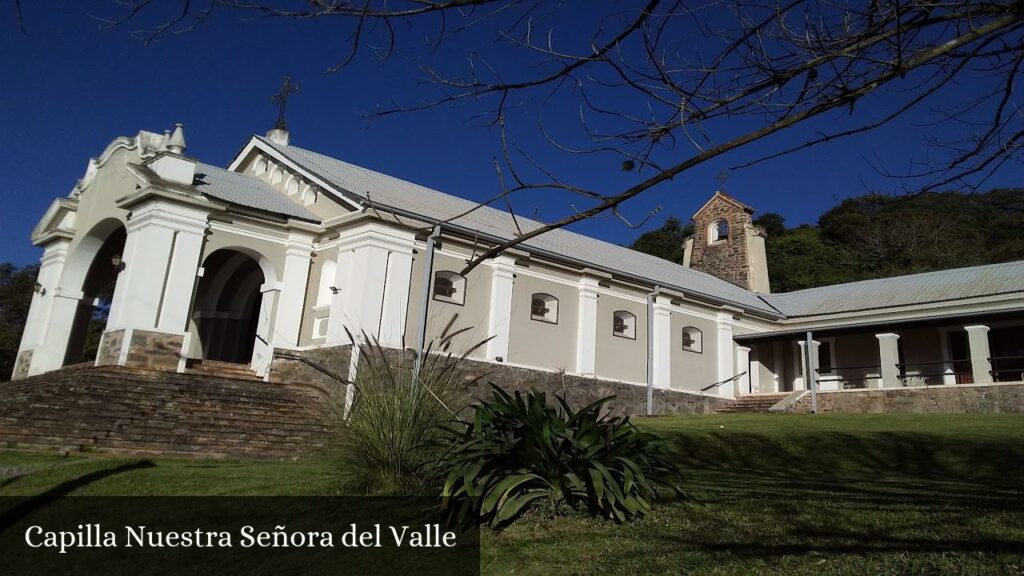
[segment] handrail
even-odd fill
[[[304,356],[294,353],[279,350],[275,352],[276,356],[287,360],[298,361],[344,385],[348,385],[350,383],[347,378],[343,378],[338,374],[326,368],[320,364],[309,359]]]
[[[863,366],[844,366],[832,367],[828,372],[832,372],[844,370],[849,370],[868,369],[872,368],[881,370],[881,365],[865,365]],[[821,373],[821,368],[815,368],[815,372]]]
[[[700,392],[704,392],[708,390],[736,380],[743,376],[747,374],[747,370],[743,372],[739,373],[732,377],[723,381],[714,383],[704,388],[700,389]]]
[[[897,367],[914,366],[921,366],[940,365],[962,363],[969,363],[972,361],[968,358],[964,359],[953,359],[940,361],[918,362],[907,362],[897,363]]]

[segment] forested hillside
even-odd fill
[[[1024,189],[997,189],[986,193],[969,195],[954,192],[932,193],[906,197],[867,195],[848,199],[823,214],[817,224],[786,228],[783,215],[767,213],[755,219],[755,223],[765,228],[768,234],[766,244],[772,292],[781,292],[850,281],[1024,259]],[[682,241],[694,231],[671,217],[661,228],[644,234],[632,244],[632,248],[682,263]]]

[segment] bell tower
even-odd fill
[[[692,217],[695,226],[695,234],[684,242],[684,265],[710,274],[757,293],[770,293],[765,244],[766,232],[752,223],[753,208],[718,190]]]

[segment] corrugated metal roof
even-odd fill
[[[314,222],[320,222],[318,217],[263,181],[249,176],[206,164],[197,162],[194,186],[202,193],[212,197],[235,204],[297,219]]]
[[[512,239],[516,232],[516,226],[510,213],[489,207],[479,207],[476,202],[460,198],[298,147],[280,145],[260,136],[261,141],[284,155],[292,161],[341,189],[379,206],[402,210],[434,220],[451,220],[455,225],[502,239]],[[652,283],[707,297],[715,300],[775,315],[779,314],[753,293],[719,278],[649,255],[559,228],[525,242],[524,247],[564,256],[584,263],[648,280]],[[527,232],[540,227],[541,223],[517,216],[518,225]]]
[[[1002,294],[1024,292],[1024,261],[955,269],[827,286],[786,293],[762,295],[763,299],[788,317],[811,316],[924,304]]]

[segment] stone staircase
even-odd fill
[[[327,439],[327,399],[313,388],[297,385],[273,384],[257,380],[253,374],[215,375],[208,364],[205,369],[182,374],[113,367],[75,366],[18,381],[0,383],[0,448],[50,448],[184,456],[289,458],[322,447]]]
[[[221,361],[207,360],[189,360],[186,369],[186,373],[195,374],[212,377],[222,377],[238,379],[255,380],[263,380],[250,369],[248,365]]]
[[[788,396],[788,392],[779,394],[758,394],[745,396],[741,396],[731,402],[727,405],[714,411],[714,413],[767,413],[769,408]]]

